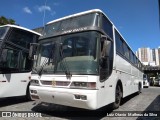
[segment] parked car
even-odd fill
[[[160,86],[160,79],[156,78],[154,81],[154,86]]]
[[[154,86],[154,79],[152,78],[149,79],[150,86]]]
[[[148,77],[145,73],[143,76],[143,87],[144,87],[148,88],[150,85],[148,78]]]

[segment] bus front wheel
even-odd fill
[[[119,108],[121,102],[122,96],[122,91],[120,85],[118,85],[116,86],[115,97],[115,101],[112,106],[113,109],[115,109]]]
[[[27,86],[26,95],[25,97],[27,101],[30,101],[31,99],[29,88],[29,86],[30,84]]]

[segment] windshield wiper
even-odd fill
[[[66,75],[66,78],[69,79],[71,79],[72,75],[69,69],[65,58],[64,59],[64,55],[62,49],[62,44],[58,43],[55,42],[53,45],[52,50],[50,52],[49,58],[45,58],[39,70],[35,69],[37,72],[39,76],[41,76],[45,66],[51,62],[49,59],[54,59],[57,64],[56,60],[57,62],[58,58],[56,56],[58,55],[54,55],[52,54],[57,54],[58,52],[57,53],[53,52],[55,46],[55,49],[59,49],[59,51],[61,59],[62,71],[63,69]],[[52,57],[56,57],[57,58],[52,58]]]
[[[38,72],[38,75],[41,76],[44,68],[48,63],[49,66],[50,60],[52,57],[53,56],[54,44],[52,44],[51,50],[49,54],[49,58],[45,58],[45,60],[44,60],[40,69]]]
[[[32,73],[38,73],[38,69],[37,71],[36,67],[33,67],[32,69]]]
[[[41,76],[44,68],[47,64],[48,63],[49,63],[48,59],[49,61],[49,58],[45,58],[45,60],[43,62],[41,67],[39,71],[37,71],[39,76]]]
[[[69,79],[71,79],[72,75],[67,64],[67,62],[64,56],[62,48],[62,42],[60,45],[60,55],[62,59],[61,62],[63,65],[62,66],[63,68],[61,69],[65,69],[66,78]]]

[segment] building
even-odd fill
[[[144,65],[148,65],[152,60],[151,59],[151,53],[150,48],[139,48],[137,52],[136,53],[137,56]]]
[[[136,54],[137,56],[144,65],[156,66],[160,66],[160,47],[157,49],[143,48],[139,48],[137,52],[136,50]]]
[[[158,51],[159,61],[159,65],[160,63],[160,47],[159,45]]]

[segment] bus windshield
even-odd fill
[[[97,44],[99,36],[100,35],[96,32],[92,31],[90,32],[76,33],[74,34],[57,37],[46,39],[45,42],[41,43],[41,44],[38,49],[37,55],[37,59],[35,64],[35,68],[38,70],[40,70],[43,66],[43,70],[42,73],[45,74],[64,74],[66,70],[68,70],[73,74],[97,74],[98,72],[97,53],[97,48],[98,50]]]
[[[32,60],[31,60],[28,58],[30,43],[36,42],[36,36],[38,39],[38,36],[33,33],[30,32],[25,30],[12,27],[13,28],[9,27],[8,28],[12,29],[9,35],[8,34],[7,39],[5,39],[3,44],[6,46],[1,51],[2,53],[0,61],[0,72],[8,73],[11,72],[18,72],[23,71],[21,72],[31,71],[32,67]],[[5,27],[1,28],[0,26],[2,38],[2,33],[6,35],[7,27]],[[1,41],[0,44],[1,46]]]
[[[7,41],[19,46],[25,48],[25,49],[29,49],[30,45],[30,42],[31,44],[34,40],[34,35],[32,33],[22,30],[14,28],[11,33],[10,37],[9,38]]]
[[[0,27],[0,39],[3,39],[8,29],[8,27]]]
[[[68,30],[72,30],[85,27],[92,26],[99,26],[98,23],[99,23],[98,20],[99,16],[98,18],[99,14],[97,13],[91,13],[93,14],[88,14],[81,16],[73,17],[56,22],[51,23],[45,26],[45,32],[44,36],[49,36],[53,35],[52,36],[63,33],[64,32]]]

